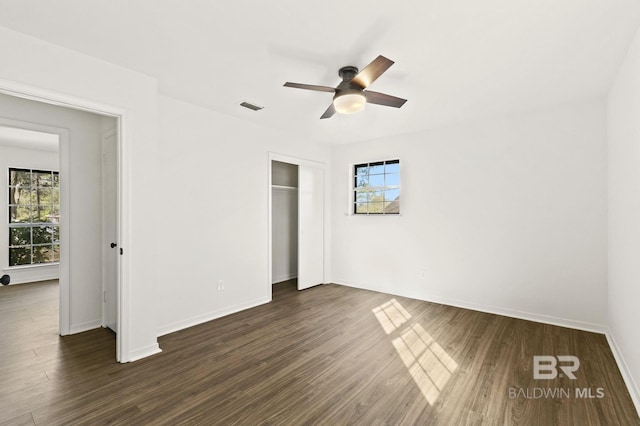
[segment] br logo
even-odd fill
[[[580,365],[580,361],[576,356],[568,355],[554,356],[542,355],[533,357],[533,377],[535,380],[554,379],[558,376],[558,368],[563,372],[559,375],[562,377],[563,375],[575,381],[576,377],[573,373],[577,371]],[[562,365],[557,364],[562,363]]]

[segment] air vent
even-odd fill
[[[246,108],[250,109],[254,111],[258,111],[264,108],[265,107],[258,106],[254,104],[245,101],[240,104],[240,105]]]

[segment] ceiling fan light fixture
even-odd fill
[[[366,102],[366,98],[363,92],[352,92],[334,96],[333,104],[336,112],[343,114],[351,114],[359,112],[363,110],[365,106]]]

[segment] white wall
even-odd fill
[[[158,277],[155,287],[157,293],[158,331],[163,334],[269,301],[271,296],[271,279],[269,275],[268,240],[269,151],[324,163],[329,161],[329,147],[301,140],[287,134],[264,128],[165,96],[159,96],[160,135],[159,168],[162,172],[154,185],[163,192],[163,202],[157,223],[162,237],[156,265]],[[225,291],[217,292],[218,279],[224,281]]]
[[[9,268],[8,247],[6,243],[9,239],[7,223],[9,222],[8,215],[7,193],[8,183],[8,168],[28,168],[44,170],[59,170],[59,152],[31,149],[26,149],[14,146],[0,146],[0,194],[2,194],[2,201],[0,201],[0,240],[0,275],[7,274],[11,276],[11,284],[16,284],[53,279],[57,279],[59,274],[58,265],[41,265],[34,267]]]
[[[72,332],[82,331],[100,326],[102,315],[101,290],[102,286],[101,277],[101,231],[101,134],[103,125],[101,116],[85,112],[0,94],[0,117],[68,129],[69,133],[70,169],[65,177],[69,179],[70,222],[69,261],[71,266],[69,278],[70,300],[70,324]]]
[[[604,101],[597,99],[515,115],[501,116],[429,131],[359,144],[336,146],[332,153],[333,224],[332,229],[332,277],[335,282],[395,294],[589,329],[603,330],[606,319],[606,165]],[[349,215],[350,175],[353,163],[397,158],[401,161],[401,216],[372,217]]]
[[[640,411],[640,343],[638,328],[640,321],[640,310],[638,305],[640,300],[640,31],[633,42],[610,91],[607,104],[608,177],[608,321],[613,345],[617,352],[622,371],[636,405]]]
[[[152,78],[58,46],[0,27],[0,51],[2,55],[2,66],[0,70],[0,90],[12,91],[103,111],[115,112],[124,115],[122,142],[123,176],[122,192],[127,209],[122,219],[122,240],[120,245],[126,251],[121,257],[122,305],[121,332],[118,336],[121,361],[129,361],[158,352],[154,285],[156,281],[155,271],[158,229],[155,224],[157,208],[157,192],[148,190],[156,185],[157,81]]]

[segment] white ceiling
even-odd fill
[[[10,127],[0,126],[0,146],[17,147],[21,148],[48,151],[58,151],[59,143],[59,136],[55,134],[44,133],[35,131]]]
[[[605,94],[640,23],[640,0],[464,0],[360,1],[247,0],[225,1],[203,0],[180,1],[172,0],[0,0],[1,25],[158,78],[160,92],[230,115],[286,130],[302,138],[338,144],[416,131],[485,114],[524,110],[550,104]],[[285,81],[334,86],[340,81],[336,71],[346,65],[365,66],[380,53],[396,62],[370,89],[409,99],[401,109],[370,105],[362,113],[323,120],[318,119],[331,102],[331,94],[281,87]],[[238,105],[246,100],[266,107],[255,113]]]

